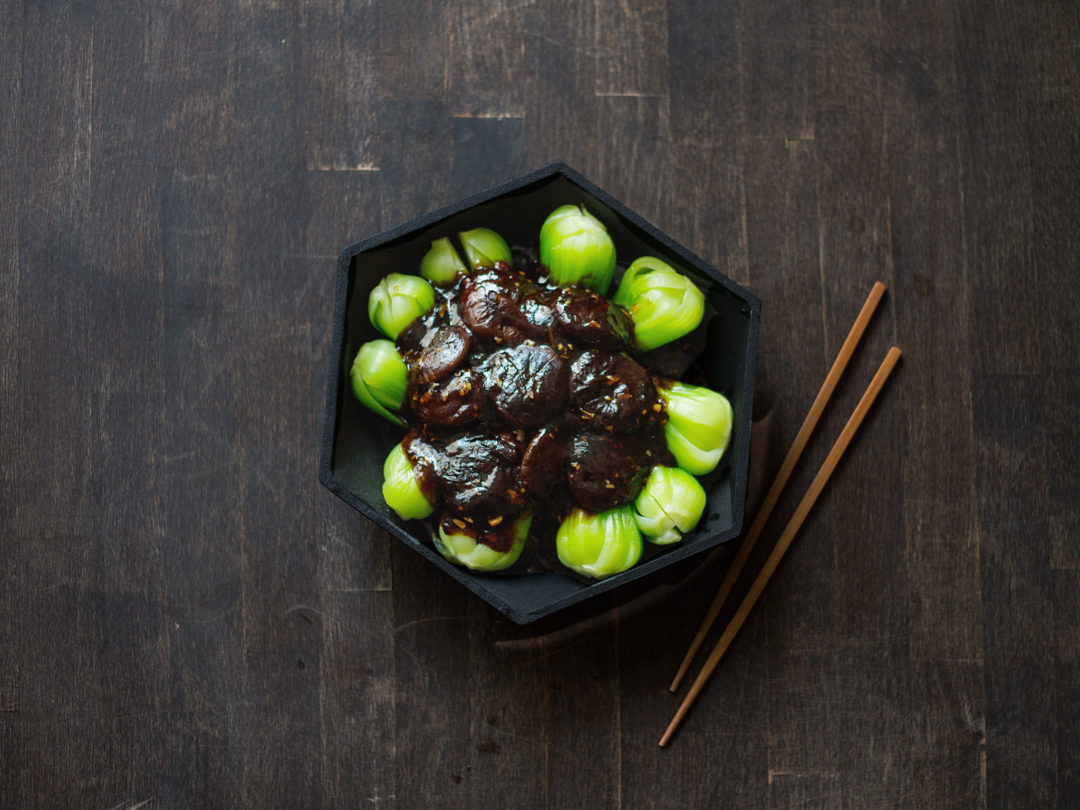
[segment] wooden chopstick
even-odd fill
[[[815,428],[885,291],[885,285],[879,281],[874,284],[820,389],[745,537],[718,590],[669,688],[672,693],[677,690],[743,568],[756,542],[805,448]]]
[[[894,346],[889,351],[807,491],[758,576],[699,673],[659,742],[660,747],[666,745],[727,650],[755,604],[837,465],[901,355],[900,349]]]

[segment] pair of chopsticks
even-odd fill
[[[658,745],[665,746],[689,710],[742,626],[837,465],[901,355],[900,349],[894,346],[889,351],[785,528],[771,554],[693,683],[661,739]],[[673,693],[677,690],[732,589],[790,477],[885,291],[885,285],[879,281],[873,287],[839,352],[774,480],[669,688]]]

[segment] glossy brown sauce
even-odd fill
[[[595,512],[627,504],[636,497],[654,464],[674,464],[663,437],[664,412],[650,372],[630,348],[632,323],[621,307],[586,289],[547,284],[543,267],[525,255],[515,256],[516,270],[500,262],[491,270],[477,270],[448,288],[436,288],[436,307],[401,333],[396,343],[410,370],[403,416],[410,428],[403,446],[420,473],[421,486],[449,533],[465,533],[501,552],[513,546],[511,528],[526,509],[534,509],[533,536],[549,535],[574,504]]]

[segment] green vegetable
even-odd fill
[[[422,316],[433,308],[435,299],[434,290],[428,282],[418,276],[390,273],[369,293],[368,314],[373,325],[393,341],[398,335],[417,318]]]
[[[404,520],[425,518],[434,511],[432,504],[428,501],[420,486],[418,473],[405,452],[403,445],[399,443],[391,450],[384,463],[383,471],[384,479],[382,491],[385,502]]]
[[[512,537],[512,546],[507,552],[500,552],[478,541],[473,537],[464,533],[447,534],[441,520],[439,524],[438,536],[434,538],[435,548],[450,562],[462,565],[472,570],[485,571],[494,571],[504,569],[515,563],[522,553],[532,520],[532,512],[526,512],[516,520],[511,529]]]
[[[474,269],[491,269],[496,262],[503,262],[511,266],[513,262],[510,248],[500,235],[490,229],[482,228],[477,228],[472,230],[461,232],[458,235],[470,267]]]
[[[604,225],[582,206],[564,205],[552,212],[543,223],[539,238],[541,263],[548,269],[552,282],[561,285],[579,284],[605,296],[613,275],[616,257],[615,246]]]
[[[613,300],[627,310],[634,324],[634,341],[637,348],[643,351],[649,351],[679,338],[694,330],[701,323],[704,313],[704,294],[691,280],[658,258],[646,256],[635,260],[629,267],[621,280]]]
[[[706,388],[678,382],[670,382],[658,386],[658,392],[666,408],[668,418],[664,428],[667,447],[675,457],[679,467],[695,475],[703,475],[714,470],[729,444],[733,416],[730,403],[723,395]]]
[[[679,542],[684,534],[694,528],[703,514],[707,499],[704,489],[694,476],[677,467],[654,466],[634,505],[636,525],[648,541],[662,545]]]
[[[393,412],[400,410],[404,400],[407,384],[407,367],[391,340],[379,339],[365,343],[358,352],[350,371],[350,377],[353,390],[358,399],[372,411],[398,425],[404,424]]]
[[[633,566],[640,559],[643,548],[642,537],[635,521],[632,507],[625,505],[596,514],[574,507],[558,528],[556,536],[556,548],[559,559],[564,565],[586,576],[601,578],[622,572]]]
[[[449,238],[443,237],[432,242],[430,249],[420,261],[420,274],[429,281],[438,285],[450,285],[458,275],[466,274],[468,270],[465,264],[455,249]]]

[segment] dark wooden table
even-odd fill
[[[1080,467],[1077,444],[1080,211],[1080,7],[1069,0],[877,2],[610,0],[178,3],[125,12],[126,3],[3,2],[0,54],[0,808],[359,807],[1067,808],[1080,806]],[[550,160],[564,160],[764,299],[758,404],[771,405],[776,439],[767,463],[777,465],[874,279],[890,290],[762,545],[773,541],[889,344],[904,348],[901,366],[711,684],[668,750],[656,743],[677,702],[665,689],[712,591],[700,580],[641,612],[623,606],[584,630],[531,638],[322,489],[316,479],[336,253],[345,244]]]

